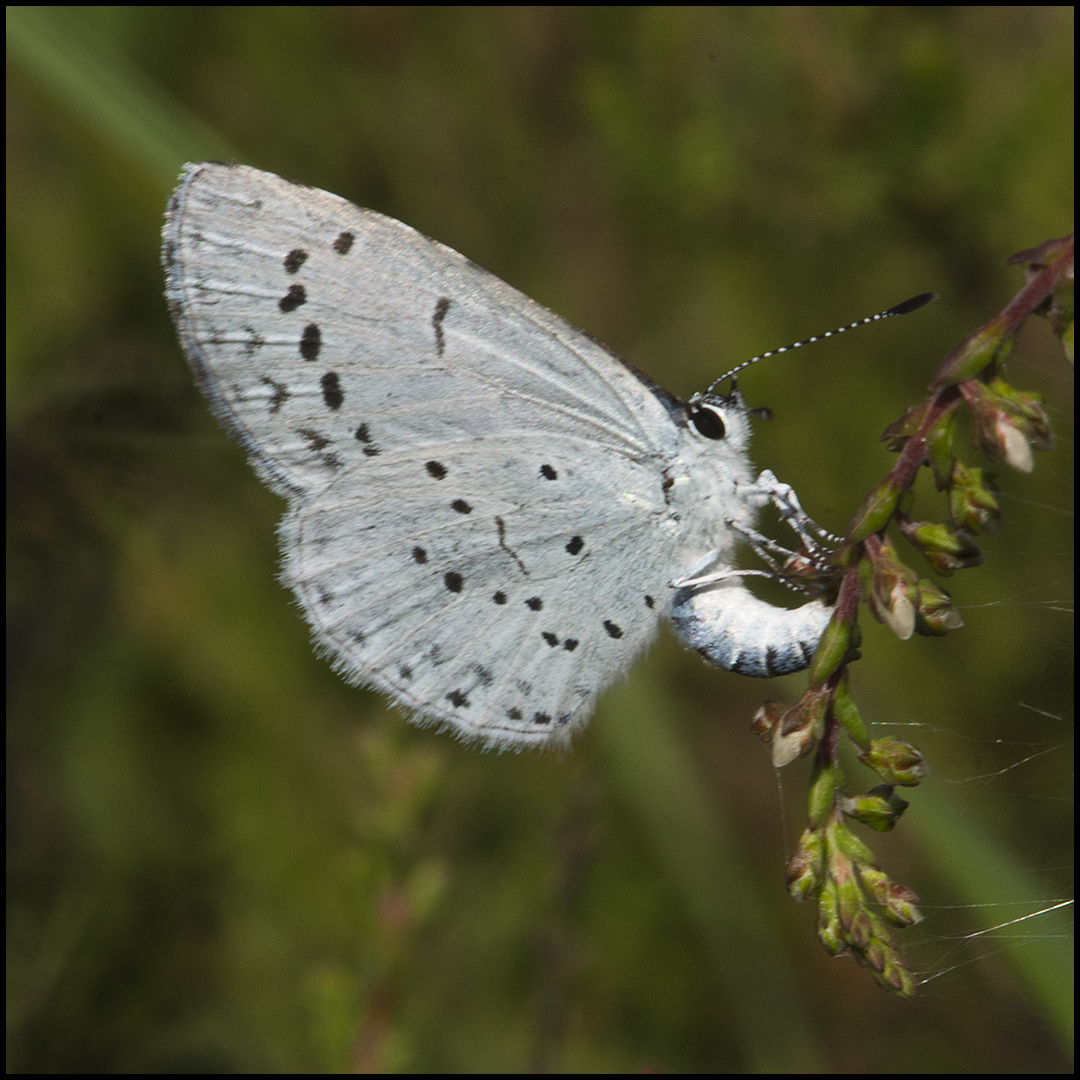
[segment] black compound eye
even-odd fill
[[[723,420],[719,414],[711,408],[698,406],[692,409],[689,414],[689,418],[696,429],[702,436],[712,440],[720,440],[726,437],[726,428]]]

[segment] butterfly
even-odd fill
[[[750,594],[733,562],[743,539],[766,552],[752,526],[760,508],[773,502],[807,547],[814,548],[814,528],[792,491],[767,471],[756,475],[748,456],[751,415],[732,377],[728,394],[705,392],[685,401],[663,389],[597,341],[454,251],[388,217],[250,166],[206,163],[186,165],[168,206],[162,238],[167,300],[187,358],[218,422],[242,445],[258,475],[288,503],[279,529],[283,581],[294,592],[320,651],[347,680],[383,690],[418,723],[438,725],[469,741],[500,750],[563,743],[588,720],[600,691],[627,672],[667,618],[682,641],[719,666],[758,677],[806,667],[831,613],[821,598],[793,610],[774,607]]]

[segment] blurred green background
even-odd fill
[[[1003,259],[1073,227],[1073,9],[950,6],[675,9],[8,8],[8,1069],[14,1071],[1071,1071],[1071,907],[1005,927],[1070,895],[1072,866],[1072,379],[1045,323],[1026,326],[1009,368],[1014,384],[1043,392],[1060,441],[1028,477],[1002,471],[1004,530],[983,543],[986,565],[947,582],[968,623],[947,639],[898,642],[864,616],[865,648],[852,680],[865,716],[924,749],[934,771],[894,834],[868,837],[888,871],[921,894],[927,921],[899,936],[926,985],[912,1004],[892,999],[849,959],[830,960],[813,936],[814,910],[786,898],[782,868],[805,819],[805,761],[776,776],[748,721],[764,697],[795,700],[805,677],[764,683],[709,669],[665,634],[568,755],[486,755],[407,724],[377,695],[345,686],[310,650],[304,623],[275,579],[274,525],[282,509],[212,420],[190,377],[165,309],[157,246],[165,202],[184,160],[241,160],[389,213],[457,249],[609,344],[654,378],[685,397],[745,358],[933,289],[943,298],[924,312],[757,366],[739,381],[749,401],[774,410],[755,435],[754,460],[794,485],[814,518],[836,531],[892,462],[876,438],[924,389],[944,353],[1003,306],[1022,281]],[[944,513],[926,485],[921,510]]]

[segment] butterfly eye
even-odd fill
[[[726,437],[726,427],[719,413],[709,407],[696,407],[690,411],[689,418],[698,432],[703,436],[712,440],[720,440]]]

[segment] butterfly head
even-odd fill
[[[744,448],[749,440],[750,430],[749,417],[768,418],[769,410],[748,407],[732,378],[730,390],[727,394],[708,392],[693,395],[685,405],[685,413],[688,426],[698,439],[713,443],[726,443],[737,448]]]

